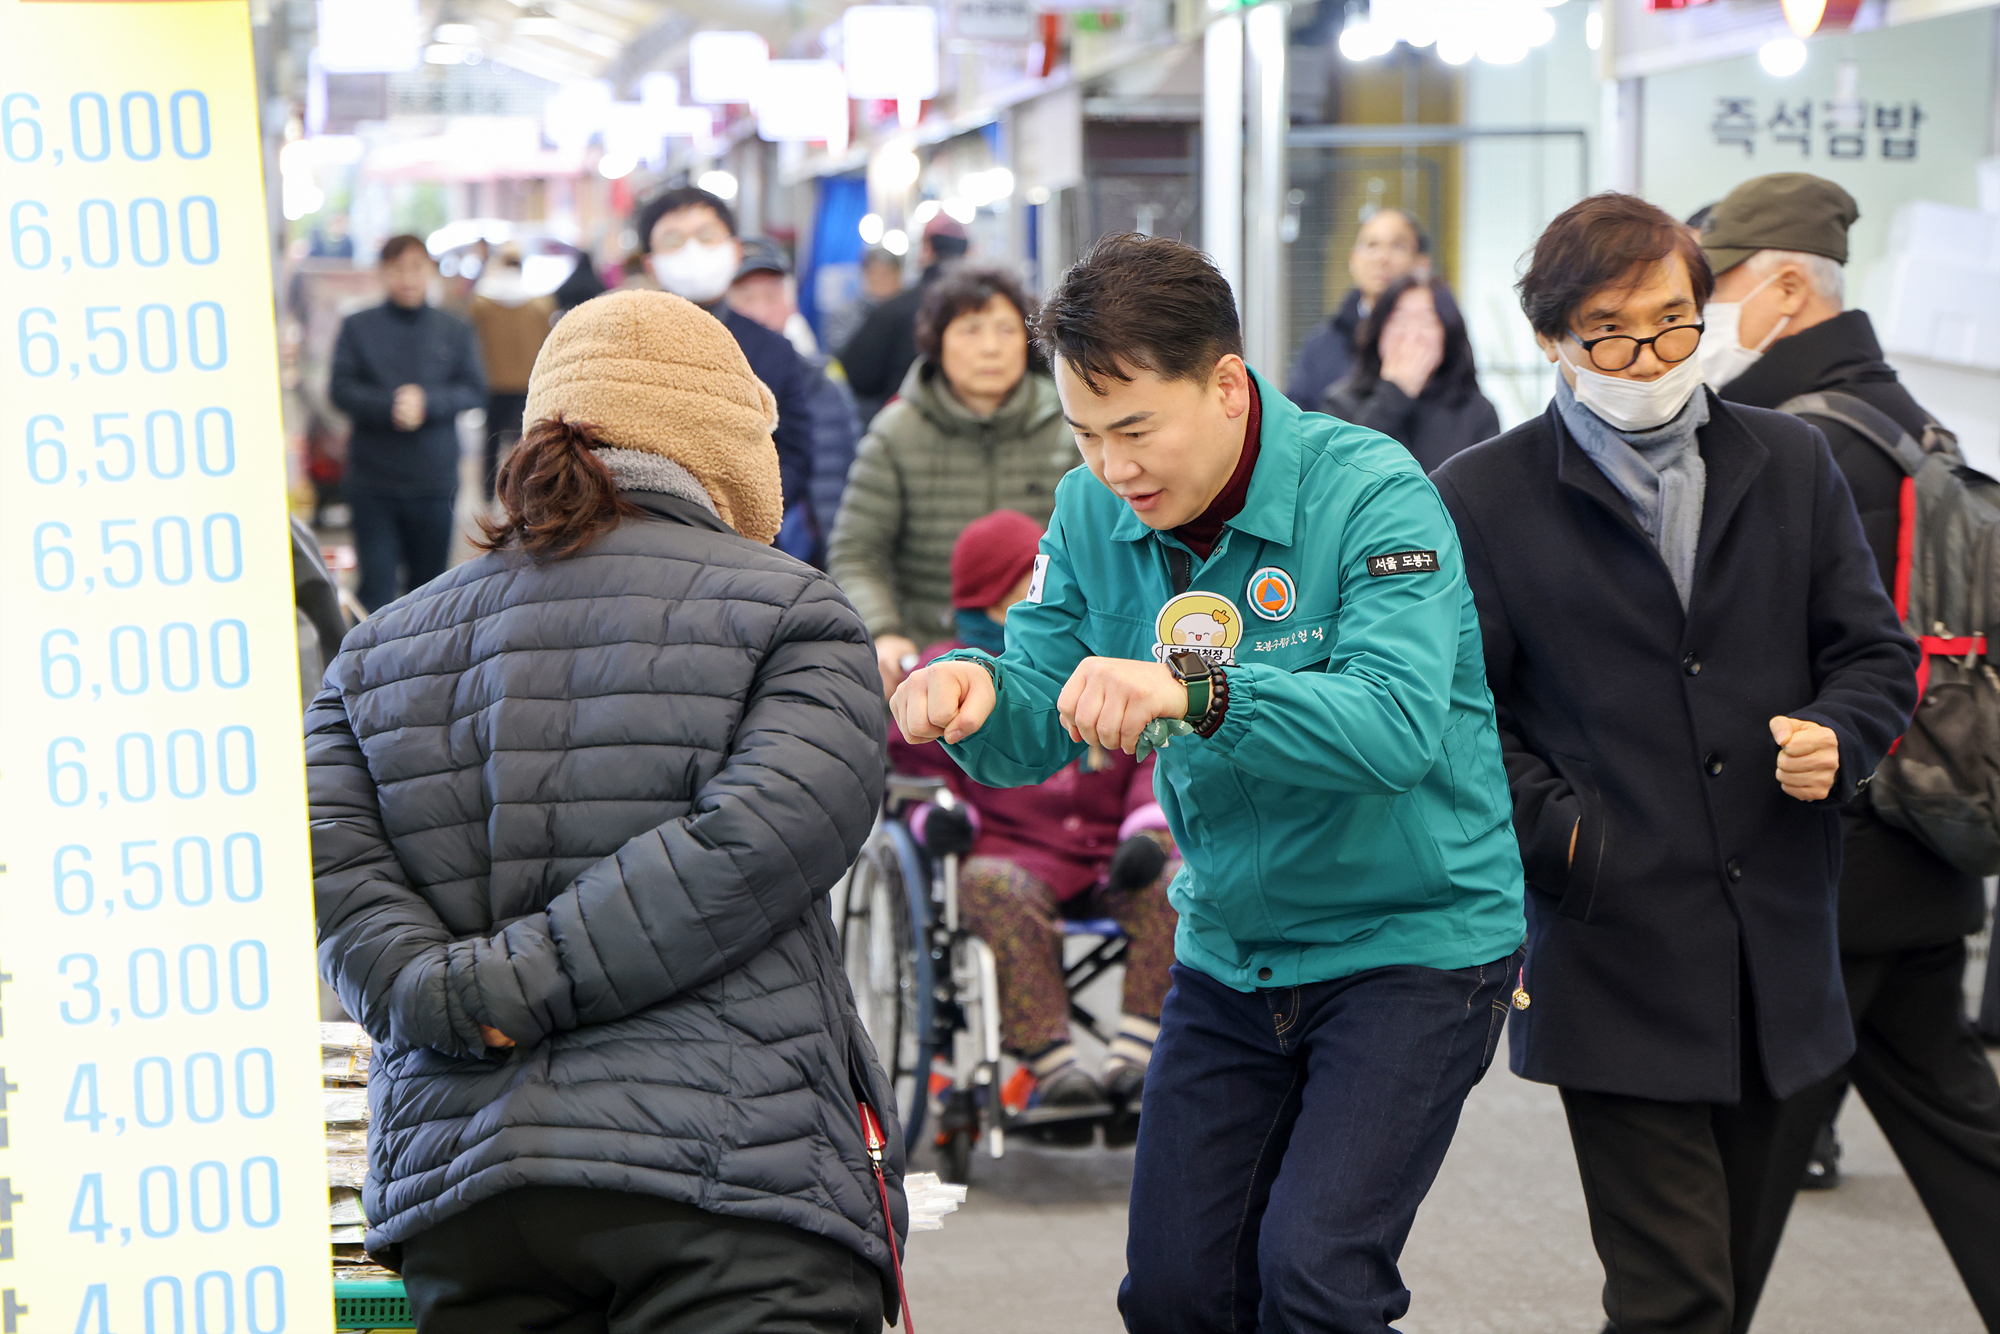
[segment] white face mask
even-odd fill
[[[651,255],[650,263],[653,273],[664,289],[698,304],[708,304],[722,297],[735,277],[739,262],[736,245],[727,241],[711,244],[688,240],[671,253]]]
[[[1670,367],[1665,374],[1649,382],[1611,376],[1570,360],[1562,344],[1558,344],[1558,353],[1575,373],[1574,393],[1579,402],[1615,429],[1631,432],[1653,430],[1676,417],[1703,381],[1698,357],[1691,357]]]
[[[1697,354],[1703,378],[1710,387],[1718,390],[1739,377],[1760,359],[1764,352],[1784,331],[1792,317],[1788,315],[1781,319],[1755,349],[1743,346],[1740,335],[1740,323],[1743,306],[1776,279],[1775,272],[1736,302],[1710,302],[1703,312],[1705,332]]]

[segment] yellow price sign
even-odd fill
[[[309,1334],[332,1326],[307,831],[270,263],[248,11],[235,0],[0,0],[0,489],[0,592],[9,651],[0,657],[0,1214],[0,1334]]]

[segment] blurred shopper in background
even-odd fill
[[[1354,285],[1327,322],[1302,345],[1287,378],[1286,395],[1307,411],[1318,411],[1325,392],[1346,377],[1353,368],[1363,321],[1392,282],[1413,274],[1428,274],[1430,267],[1430,240],[1413,214],[1398,208],[1379,208],[1359,228],[1348,266]]]
[[[608,290],[594,260],[586,250],[576,253],[576,262],[569,275],[553,294],[559,310],[566,312]]]
[[[811,558],[813,543],[808,500],[813,458],[812,373],[783,333],[772,331],[733,309],[724,299],[741,268],[744,255],[732,209],[717,195],[686,185],[662,192],[639,210],[637,232],[649,249],[646,270],[653,282],[627,286],[656,286],[697,304],[720,320],[737,340],[757,377],[770,387],[778,402],[778,424],[773,434],[779,456],[786,518],[779,548],[802,560]]]
[[[1408,448],[1428,473],[1454,454],[1499,433],[1498,413],[1479,390],[1471,345],[1458,306],[1442,280],[1428,275],[1411,275],[1395,280],[1378,299],[1361,327],[1354,368],[1326,394],[1319,410],[1390,436]]]
[[[903,290],[902,259],[877,245],[865,251],[860,264],[860,288],[854,299],[833,310],[822,310],[826,346],[831,349],[844,348],[872,312]]]
[[[1988,912],[1980,879],[1957,869],[1912,835],[1879,819],[1864,793],[1845,807],[1838,943],[1858,1049],[1847,1071],[1922,1198],[1989,1329],[2000,1330],[2000,1084],[1963,1007],[1967,936],[1982,929]],[[1919,440],[1932,419],[1896,379],[1864,311],[1843,309],[1843,270],[1858,206],[1841,186],[1806,173],[1782,173],[1745,181],[1713,208],[1701,243],[1718,275],[1701,354],[1707,382],[1729,401],[1784,409],[1801,395],[1825,392],[1884,415],[1883,434],[1902,431]],[[1837,419],[1814,414],[1851,489],[1884,586],[1895,586],[1903,470],[1879,444]],[[1820,1118],[1824,1180],[1832,1180],[1831,1125],[1844,1084],[1833,1089]]]
[[[726,330],[687,301],[655,292],[621,292],[586,303],[557,326],[535,369],[524,438],[500,476],[504,517],[487,525],[487,550],[435,587],[352,631],[306,721],[321,970],[374,1039],[368,1248],[398,1266],[425,1334],[479,1334],[522,1329],[859,1333],[880,1330],[891,1254],[856,1101],[889,1121],[889,1193],[901,1232],[901,1145],[886,1080],[853,1010],[825,897],[860,849],[882,800],[883,713],[867,633],[829,579],[769,548],[782,514],[772,398]]]
[[[388,296],[383,304],[348,316],[338,335],[330,374],[329,397],[353,422],[341,490],[351,509],[362,604],[372,611],[443,573],[448,563],[459,474],[458,413],[484,405],[486,385],[473,330],[465,321],[430,306],[426,296],[435,268],[421,238],[408,234],[391,237],[381,249],[380,272]]]
[[[1028,328],[1034,307],[1015,276],[994,268],[960,267],[925,286],[915,329],[921,358],[909,368],[896,401],[879,413],[861,442],[829,544],[828,570],[857,608],[874,639],[885,690],[893,690],[920,649],[952,635],[955,622],[950,583],[951,552],[959,535],[973,520],[1000,508],[1018,509],[1041,524],[1052,514],[1056,484],[1078,461],[1073,435],[1063,421],[1053,382],[1031,349]]]
[[[510,242],[495,252],[477,281],[469,315],[479,339],[487,385],[485,437],[483,461],[484,499],[492,502],[500,457],[506,445],[520,436],[528,386],[535,359],[557,313],[556,298],[547,294],[531,294],[524,285],[521,247]]]
[[[1819,433],[1793,417],[1724,403],[1702,387],[1698,352],[1713,277],[1690,230],[1633,195],[1600,194],[1569,208],[1538,239],[1519,294],[1538,342],[1561,374],[1547,414],[1448,461],[1434,477],[1464,540],[1529,886],[1529,945],[1511,1058],[1516,1074],[1560,1087],[1605,1280],[1604,1307],[1616,1334],[1741,1334],[1748,1329],[1814,1138],[1813,1110],[1855,1049],[1835,949],[1840,812],[1902,731],[1916,700],[1914,644],[1901,632],[1840,472]]]
[[[926,292],[948,265],[967,256],[970,242],[964,226],[940,210],[925,223],[919,249],[921,272],[917,285],[884,298],[838,352],[866,428],[887,401],[901,390],[905,376],[921,351],[916,333],[916,320]]]
[[[1000,996],[1002,1043],[1028,1068],[1033,1080],[1024,1118],[1044,1140],[1073,1146],[1092,1143],[1096,1118],[1105,1117],[1106,1144],[1117,1148],[1136,1139],[1144,1080],[1170,979],[1176,918],[1165,891],[1179,865],[1153,786],[1154,762],[1097,747],[1037,786],[992,788],[967,777],[936,742],[913,745],[897,735],[890,739],[891,766],[899,773],[944,777],[964,805],[954,809],[926,808],[920,835],[933,852],[970,852],[957,884],[962,923],[994,951]],[[957,633],[926,651],[923,662],[967,646],[1000,656],[1008,612],[1029,595],[1042,526],[1017,511],[1001,509],[969,525],[952,548],[951,575]],[[1061,918],[1112,918],[1128,937],[1118,1033],[1097,1075],[1084,1067],[1071,1040],[1069,1001],[1063,978]]]
[[[743,261],[726,297],[732,308],[767,328],[787,335],[806,361],[812,379],[810,397],[813,425],[813,453],[809,513],[805,518],[812,524],[811,563],[823,565],[826,535],[830,534],[861,432],[851,395],[844,382],[830,374],[831,359],[810,348],[811,333],[797,307],[794,280],[782,249],[768,239],[752,238],[743,241]]]

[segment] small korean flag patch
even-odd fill
[[[1368,557],[1366,564],[1371,577],[1438,572],[1440,568],[1436,552],[1425,550],[1386,554]]]
[[[1031,580],[1025,598],[1026,602],[1038,605],[1042,603],[1049,558],[1048,554],[1037,554],[1034,560]]]

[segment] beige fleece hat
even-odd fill
[[[694,476],[713,499],[721,518],[744,536],[768,544],[783,520],[780,470],[771,433],[777,421],[775,396],[753,373],[735,339],[720,322],[684,298],[658,291],[622,290],[588,300],[563,317],[543,343],[531,375],[524,420],[528,426],[556,416],[596,429],[610,445],[658,454],[676,462]]]

